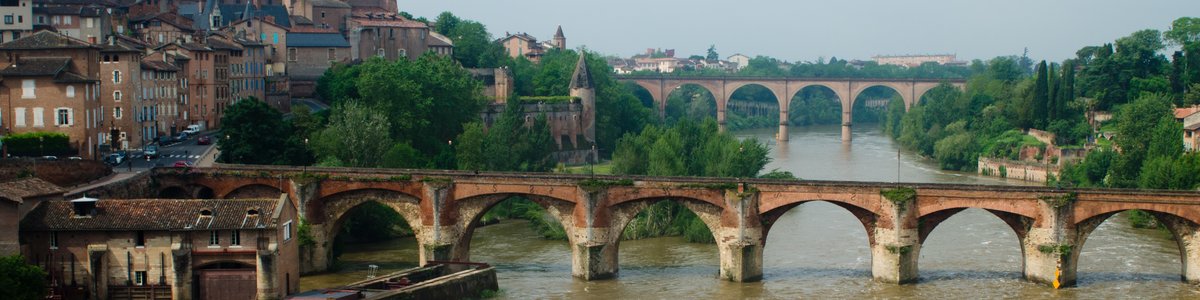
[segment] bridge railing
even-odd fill
[[[591,180],[614,181],[628,180],[646,183],[713,184],[741,183],[760,186],[765,185],[823,186],[849,188],[859,187],[874,188],[906,187],[921,189],[942,189],[1013,192],[1061,193],[1068,192],[1117,194],[1126,195],[1158,195],[1194,197],[1200,202],[1200,191],[1119,189],[1105,188],[1070,188],[1056,187],[930,183],[894,182],[842,181],[712,177],[651,176],[629,175],[599,175],[548,173],[488,172],[455,170],[410,169],[319,167],[223,164],[217,164],[210,168],[191,168],[190,172],[238,171],[259,172],[277,172],[280,177],[284,174],[315,173],[357,175],[431,177],[452,177],[466,179],[504,178],[509,179],[531,179],[551,181],[580,181]],[[160,167],[153,170],[157,173],[178,172],[178,168]]]
[[[620,80],[743,80],[766,81],[847,81],[870,82],[940,82],[963,83],[967,81],[965,78],[871,78],[864,77],[860,78],[842,77],[780,77],[735,75],[703,76],[661,74],[663,75],[617,75],[613,78]]]

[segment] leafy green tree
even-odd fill
[[[247,98],[236,102],[227,109],[221,119],[222,131],[226,136],[218,140],[217,147],[221,151],[217,161],[227,163],[277,165],[298,165],[311,163],[312,157],[305,147],[302,139],[295,135],[291,123],[284,121],[281,114],[255,98]]]
[[[1149,94],[1125,106],[1116,114],[1117,130],[1116,143],[1121,147],[1121,155],[1115,160],[1112,171],[1112,180],[1111,184],[1117,187],[1130,187],[1136,185],[1135,181],[1147,156],[1155,135],[1146,133],[1156,132],[1155,128],[1159,125],[1164,118],[1173,118],[1170,103],[1170,97],[1162,94]]]
[[[4,274],[0,279],[0,287],[4,292],[5,296],[11,299],[31,300],[38,299],[43,299],[46,292],[46,272],[39,267],[35,265],[26,264],[24,258],[19,255],[8,256],[0,257],[0,274]]]
[[[366,167],[381,167],[385,155],[393,146],[393,141],[390,136],[390,124],[387,118],[381,112],[356,101],[342,103],[335,109],[326,128],[317,133],[312,144],[314,150],[320,158],[323,165],[361,168]]]
[[[710,46],[707,50],[705,58],[707,61],[712,62],[718,61],[721,59],[720,58],[717,52],[716,53],[715,45],[710,45]]]
[[[467,124],[467,130],[456,139],[456,161],[459,169],[470,170],[503,171],[524,171],[543,172],[551,170],[557,162],[551,155],[557,150],[556,143],[551,135],[547,120],[544,114],[540,114],[527,126],[522,102],[518,98],[507,103],[501,116],[491,127],[486,129],[479,123]]]
[[[1173,45],[1184,45],[1199,41],[1200,41],[1200,18],[1192,17],[1180,17],[1172,22],[1171,28],[1163,33],[1163,38],[1170,42]]]

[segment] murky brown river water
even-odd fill
[[[864,229],[848,211],[823,201],[797,206],[779,219],[769,235],[764,256],[764,280],[753,283],[734,283],[718,280],[718,254],[715,245],[686,243],[679,238],[658,238],[620,242],[620,275],[614,280],[584,281],[571,278],[570,251],[566,242],[541,240],[523,221],[508,221],[479,229],[472,240],[471,259],[496,265],[503,299],[706,299],[757,298],[778,299],[815,298],[894,298],[971,299],[975,298],[1150,299],[1200,299],[1200,287],[1180,282],[1180,258],[1177,246],[1164,231],[1132,229],[1122,214],[1109,219],[1088,238],[1079,261],[1078,287],[1058,290],[1026,282],[1021,278],[1021,254],[1016,236],[1001,220],[982,210],[968,209],[939,225],[922,247],[919,261],[920,283],[901,285],[875,283],[870,278],[870,254]],[[859,125],[854,128],[854,140],[848,147],[841,142],[839,126],[791,127],[791,140],[782,146],[773,140],[774,130],[737,131],[737,135],[770,143],[774,160],[766,169],[787,170],[804,179],[871,181],[895,181],[898,164],[900,182],[1008,184],[1030,184],[938,170],[936,163],[901,150],[897,165],[897,145],[872,125]],[[337,273],[301,277],[302,289],[328,287],[365,278],[368,264],[380,265],[380,274],[417,265],[417,246],[411,238],[364,245],[352,245],[340,258],[344,267]]]

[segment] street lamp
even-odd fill
[[[598,159],[596,151],[596,145],[594,141],[592,143],[591,151],[588,155],[589,169],[589,173],[590,173],[593,180],[594,180],[594,164],[595,164],[597,159]]]
[[[307,163],[304,163],[302,169],[302,174],[306,175],[307,165]],[[309,139],[305,137],[304,142],[306,149],[307,150],[309,142]]]

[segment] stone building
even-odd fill
[[[0,25],[0,42],[5,42],[15,40],[31,32],[34,24],[32,17],[32,9],[31,0],[5,0],[0,2],[0,16],[4,17]]]
[[[110,122],[101,125],[101,129],[109,133],[103,144],[114,150],[141,148],[145,145],[144,135],[137,121],[137,108],[141,102],[135,94],[141,90],[141,61],[144,51],[144,45],[134,44],[122,39],[109,37],[101,47],[100,71],[101,79],[99,98],[102,112]]]
[[[586,64],[585,55],[581,55],[576,65],[569,88],[569,101],[538,101],[520,100],[519,96],[517,101],[526,101],[521,105],[525,115],[525,126],[532,126],[537,117],[545,115],[551,135],[554,139],[558,150],[554,154],[558,161],[565,164],[581,164],[596,160],[597,149],[595,131],[595,90],[589,70]],[[494,101],[486,108],[481,117],[486,125],[490,126],[501,117],[506,106],[504,99],[498,95],[513,83],[507,69],[497,69],[491,71],[492,83],[487,88],[497,94]],[[490,72],[479,70],[473,70],[473,74],[486,82]]]
[[[20,254],[19,233],[19,221],[33,208],[43,201],[62,200],[65,190],[53,184],[34,177],[0,182],[0,256],[6,256]]]
[[[506,53],[512,58],[524,57],[534,62],[539,62],[542,55],[550,49],[566,49],[566,39],[561,27],[559,25],[551,42],[540,42],[534,37],[526,33],[508,34],[497,41],[506,49]]]
[[[908,67],[916,67],[928,62],[931,62],[943,65],[960,64],[966,64],[966,62],[956,60],[956,55],[952,54],[935,54],[933,55],[880,55],[872,57],[879,65],[896,65]]]
[[[138,118],[147,143],[151,142],[163,135],[172,135],[182,130],[186,125],[188,114],[186,110],[187,103],[183,97],[187,92],[179,77],[181,69],[174,64],[170,55],[160,54],[140,60],[141,78],[141,104],[136,114],[144,117]]]
[[[43,6],[35,7],[32,12],[34,25],[48,26],[65,35],[81,39],[90,43],[101,43],[105,36],[112,34],[112,23],[109,17],[108,9],[98,6],[91,5],[87,6],[81,5],[58,5],[56,6]]]
[[[340,34],[330,30],[322,32],[318,30],[306,30],[299,32],[294,30],[288,33],[288,45],[286,57],[291,85],[290,91],[293,96],[300,97],[312,97],[315,91],[316,81],[323,75],[326,70],[336,63],[344,63],[350,61],[352,47],[348,41]]]
[[[299,291],[298,234],[299,219],[295,208],[285,195],[277,199],[169,200],[161,199],[101,200],[84,198],[68,201],[51,201],[40,204],[20,222],[26,259],[48,271],[52,288],[56,291],[78,291],[93,299],[150,299],[159,298],[182,299],[279,299]]]
[[[97,149],[107,138],[101,124],[107,124],[107,114],[102,113],[98,93],[100,84],[100,47],[50,31],[40,31],[13,41],[0,44],[0,60],[5,64],[0,71],[3,80],[0,84],[0,119],[6,132],[16,133],[35,132],[59,132],[69,136],[71,145],[82,156],[95,159],[98,155]]]

